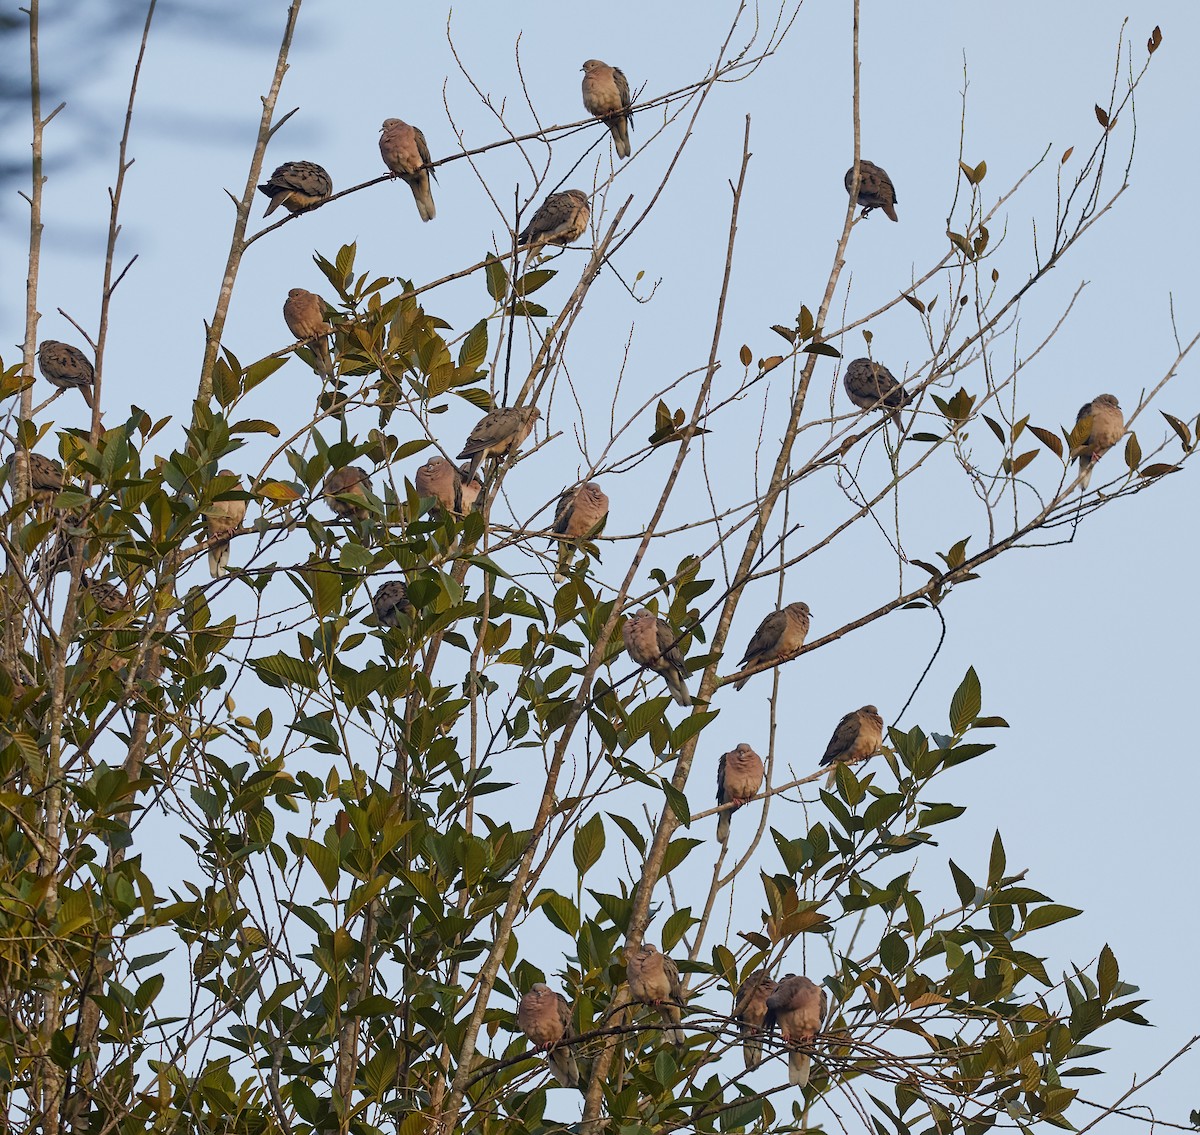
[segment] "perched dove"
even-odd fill
[[[422,131],[396,118],[390,118],[383,121],[379,143],[381,155],[389,170],[408,184],[413,194],[422,221],[427,222],[435,218],[436,214],[429,179],[432,172],[431,155]]]
[[[858,358],[849,363],[844,370],[843,383],[848,396],[853,404],[863,409],[873,409],[880,408],[891,411],[891,418],[894,425],[900,427],[899,409],[904,407],[911,398],[886,367],[867,358]]]
[[[732,812],[746,804],[760,791],[764,778],[764,766],[760,757],[748,744],[740,743],[735,749],[722,755],[719,761],[717,776],[717,805],[734,804],[733,808],[719,814],[717,828],[717,839],[724,845],[728,839]]]
[[[551,990],[545,983],[537,982],[521,997],[518,1007],[518,1025],[539,1051],[547,1052],[552,1073],[560,1085],[572,1088],[579,1087],[579,1071],[575,1057],[570,1048],[572,1009],[563,995]]]
[[[754,971],[743,980],[736,993],[734,1003],[733,1019],[738,1023],[743,1040],[743,1053],[747,1070],[753,1070],[761,1064],[763,1057],[763,1038],[767,998],[777,990],[777,983],[762,969]]]
[[[872,209],[881,208],[891,221],[898,221],[895,206],[897,199],[894,186],[888,174],[882,168],[866,160],[860,160],[860,178],[857,204],[863,206],[863,217],[867,216]],[[844,181],[847,193],[853,192],[853,165],[846,173]]]
[[[589,59],[581,66],[585,76],[582,81],[582,91],[585,108],[593,115],[604,120],[611,131],[619,159],[627,159],[631,153],[628,131],[632,116],[630,109],[631,98],[628,81],[620,70],[595,59]]]
[[[329,174],[322,166],[309,161],[286,162],[275,170],[266,183],[258,186],[258,190],[271,198],[263,216],[268,216],[281,205],[293,214],[304,212],[314,208],[324,202],[332,193],[332,184]]]
[[[334,471],[325,480],[322,491],[325,499],[336,516],[346,519],[366,520],[370,515],[370,510],[365,506],[366,495],[372,488],[369,478],[365,472],[356,466],[347,466]]]
[[[536,406],[520,407],[497,407],[487,413],[473,428],[457,458],[470,460],[464,480],[468,482],[473,479],[482,461],[489,457],[497,460],[517,449],[529,435],[541,413]]]
[[[231,537],[240,527],[246,515],[247,503],[244,499],[218,499],[205,510],[208,535],[211,542],[208,553],[209,572],[213,578],[219,578],[227,574]],[[243,491],[241,480],[237,474],[227,469],[221,469],[218,473],[218,478],[229,478],[235,481],[233,485],[222,490],[222,496]]]
[[[115,585],[109,582],[94,579],[84,576],[81,581],[81,587],[90,596],[98,608],[106,615],[115,615],[129,608],[129,597]]]
[[[630,951],[627,957],[627,979],[631,998],[635,1001],[658,1008],[664,1023],[667,1036],[679,1050],[685,1046],[685,1037],[680,1027],[684,997],[676,964],[652,945],[645,943],[639,949]]]
[[[577,541],[592,537],[602,532],[608,517],[609,505],[608,497],[595,482],[588,482],[576,488],[569,489],[560,496],[556,509],[555,519],[551,531],[571,539],[558,540],[556,580],[562,582],[565,578],[565,570]]]
[[[1080,408],[1076,421],[1076,426],[1085,419],[1090,419],[1090,426],[1087,434],[1080,445],[1071,454],[1077,455],[1081,474],[1080,488],[1082,492],[1088,488],[1095,463],[1120,440],[1124,433],[1124,418],[1117,397],[1111,394],[1102,394]]]
[[[873,755],[879,750],[883,732],[883,721],[875,705],[866,705],[847,714],[840,720],[820,762],[822,766],[831,765],[837,762],[850,762],[864,759]]]
[[[766,1026],[769,1031],[778,1023],[782,1039],[789,1049],[789,1083],[803,1087],[808,1083],[812,1043],[820,1031],[827,1009],[827,993],[806,977],[789,974],[779,982],[775,990],[766,999]]]
[[[779,611],[773,612],[763,619],[750,641],[738,669],[772,662],[782,662],[794,658],[802,647],[810,625],[810,608],[806,602],[791,603]],[[750,679],[751,675],[736,681],[734,688],[739,691]]]
[[[78,388],[89,408],[93,406],[91,387],[94,383],[95,374],[93,365],[80,350],[68,344],[53,340],[45,340],[39,345],[38,362],[41,373],[51,384],[62,390]]]
[[[625,646],[633,660],[640,666],[654,670],[662,674],[675,701],[681,706],[690,706],[692,701],[685,683],[687,669],[677,643],[672,646],[678,636],[668,623],[646,608],[627,618],[622,630]]]
[[[590,218],[590,209],[586,194],[580,190],[570,189],[562,192],[550,194],[538,209],[518,236],[519,245],[531,244],[529,255],[531,257],[547,244],[566,246],[579,238],[586,231]]]
[[[400,625],[399,615],[412,616],[413,607],[407,596],[407,588],[404,580],[394,579],[382,584],[376,592],[373,599],[373,610],[380,624],[394,629]]]
[[[19,490],[21,473],[28,469],[29,489],[35,502],[41,505],[53,504],[56,494],[64,488],[64,471],[60,463],[41,454],[17,448],[5,461],[8,469],[7,482],[14,499]]]
[[[318,357],[321,374],[327,379],[333,378],[333,366],[327,337],[333,333],[333,327],[324,318],[324,304],[319,296],[302,288],[291,288],[283,308],[284,319],[292,334],[299,340],[310,341]]]
[[[466,477],[468,467],[457,468],[442,456],[435,456],[418,469],[414,479],[414,486],[419,497],[436,499],[440,507],[452,513],[462,515],[471,510],[483,485],[478,479]]]

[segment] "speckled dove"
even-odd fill
[[[519,245],[531,244],[529,254],[530,258],[547,244],[565,246],[576,240],[586,231],[590,218],[590,208],[586,194],[579,190],[572,189],[550,194],[538,209],[518,236]]]
[[[886,367],[867,358],[858,358],[849,363],[844,370],[843,379],[844,387],[852,403],[863,410],[880,408],[891,411],[891,420],[898,429],[900,425],[899,409],[904,407],[911,398]]]
[[[897,199],[894,186],[888,174],[880,167],[868,161],[860,159],[860,178],[857,204],[863,206],[863,217],[867,216],[872,209],[879,208],[893,221],[898,221],[895,206]],[[852,192],[853,182],[853,166],[847,171],[844,180],[847,193]]]
[[[516,450],[529,435],[541,413],[535,406],[523,407],[496,407],[485,415],[472,430],[457,458],[469,461],[465,481],[471,482],[484,458],[498,459]]]
[[[1081,474],[1080,491],[1087,490],[1095,463],[1120,440],[1124,433],[1124,416],[1117,397],[1111,394],[1102,394],[1080,408],[1076,421],[1076,426],[1086,418],[1091,418],[1091,423],[1087,435],[1081,444],[1072,451],[1073,456],[1077,455]]]
[[[790,603],[780,611],[773,612],[764,618],[751,639],[739,664],[739,669],[777,661],[782,662],[795,657],[802,647],[810,625],[810,608],[806,602]],[[740,691],[753,674],[734,682],[734,688]]]
[[[805,977],[788,974],[766,999],[767,1014],[765,1027],[769,1030],[778,1024],[782,1038],[789,1049],[789,1083],[805,1087],[809,1081],[810,1055],[813,1042],[820,1030],[827,1010],[827,993]]]
[[[576,1060],[569,1046],[571,1038],[571,1006],[562,995],[552,990],[544,983],[538,981],[521,997],[518,1007],[518,1025],[539,1051],[547,1052],[552,1073],[560,1085],[573,1088],[579,1086],[579,1071]]]
[[[747,1070],[753,1070],[761,1064],[763,1057],[763,1039],[767,998],[776,991],[777,983],[762,969],[754,971],[745,978],[737,990],[734,1002],[733,1019],[738,1023],[742,1037],[744,1059]]]
[[[878,752],[882,740],[883,721],[875,705],[867,705],[845,715],[839,722],[820,762],[822,766],[865,759]]]
[[[258,186],[258,190],[271,198],[263,216],[268,216],[281,205],[291,214],[304,212],[314,208],[326,200],[332,192],[332,183],[329,175],[323,167],[309,160],[283,163],[271,175],[267,182]]]
[[[687,670],[683,657],[675,641],[678,636],[668,623],[646,608],[627,618],[622,630],[625,646],[633,660],[640,666],[654,670],[662,674],[675,701],[681,706],[691,706],[692,700],[685,684]]]
[[[92,391],[95,375],[93,365],[80,350],[68,344],[53,340],[45,340],[39,345],[38,362],[41,373],[51,384],[62,390],[77,388],[84,398],[89,408],[93,407]]]
[[[226,575],[230,552],[230,539],[244,521],[248,503],[243,499],[221,499],[213,502],[205,511],[208,536],[211,542],[208,553],[209,572],[214,579]],[[227,469],[220,469],[217,477],[233,479],[234,484],[222,489],[222,494],[242,491],[241,478],[235,473]]]
[[[310,341],[318,357],[320,373],[327,379],[333,378],[333,365],[327,337],[333,333],[333,327],[324,318],[324,304],[320,297],[305,289],[296,287],[289,290],[283,309],[285,321],[291,333],[299,340]]]
[[[436,212],[430,186],[430,175],[433,171],[431,155],[422,131],[396,118],[390,118],[383,121],[379,143],[380,152],[384,162],[392,173],[406,182],[411,189],[422,221],[427,222],[435,218]]]
[[[728,839],[732,813],[755,797],[761,788],[765,775],[763,762],[759,756],[748,744],[740,743],[735,749],[722,755],[719,761],[717,776],[717,805],[733,803],[732,809],[719,813],[717,827],[717,839],[724,845]]]
[[[40,505],[52,504],[56,495],[64,487],[64,471],[60,463],[39,453],[16,449],[5,461],[8,469],[7,484],[15,500],[20,488],[20,473],[28,468],[29,490],[34,501]]]
[[[630,951],[627,957],[627,978],[631,1000],[658,1008],[666,1028],[664,1032],[676,1047],[682,1049],[685,1044],[685,1037],[680,1027],[684,997],[676,963],[648,942],[637,949]]]
[[[400,615],[412,617],[413,607],[408,598],[406,583],[399,579],[392,579],[385,582],[376,590],[372,603],[375,616],[381,625],[393,628],[400,626]]]
[[[333,512],[340,518],[362,520],[367,519],[371,514],[365,503],[366,495],[372,488],[368,475],[358,467],[348,466],[331,472],[324,482],[323,495]],[[355,501],[363,501],[362,505]],[[341,499],[348,497],[353,499]]]
[[[585,76],[582,81],[583,102],[589,113],[605,121],[612,134],[618,157],[622,159],[628,158],[631,153],[628,131],[632,116],[630,109],[631,99],[628,81],[621,71],[599,60],[589,59],[581,66]]]
[[[116,615],[129,608],[129,600],[127,594],[110,582],[95,579],[85,576],[81,580],[81,587],[92,599],[100,610],[107,615]]]
[[[565,580],[565,571],[577,541],[593,537],[602,532],[608,517],[609,507],[608,497],[595,482],[589,482],[564,492],[559,499],[551,531],[573,539],[558,540],[556,580],[560,582]]]

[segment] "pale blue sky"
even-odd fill
[[[1031,883],[1086,915],[1040,936],[1052,974],[1111,943],[1126,979],[1141,985],[1155,1029],[1108,1032],[1110,1077],[1083,1082],[1087,1098],[1110,1099],[1200,1028],[1200,987],[1180,962],[1200,935],[1194,882],[1197,743],[1188,707],[1195,697],[1195,469],[1091,518],[1070,546],[1007,554],[947,601],[948,642],[903,724],[943,729],[949,696],[969,664],[981,674],[985,709],[1012,722],[993,755],[948,775],[933,795],[970,806],[921,860],[931,891],[946,883],[941,855],[978,869],[999,826],[1014,870],[1028,865]],[[637,307],[610,275],[598,282],[567,362],[596,430],[631,336],[622,407],[705,361],[724,251],[729,179],[736,176],[745,116],[750,114],[752,152],[716,391],[732,389],[741,342],[761,357],[783,345],[767,328],[818,302],[844,209],[843,171],[850,162],[848,5],[808,0],[781,51],[747,80],[714,91],[657,212],[618,256],[622,275],[663,281],[652,303]],[[900,224],[876,216],[856,229],[848,257],[851,313],[871,310],[941,254],[956,174],[964,64],[969,81],[964,158],[988,163],[988,195],[1007,188],[1046,149],[1084,153],[1098,133],[1092,104],[1107,102],[1124,6],[1111,2],[899,5],[863,3],[863,155],[888,168],[898,189]],[[105,370],[111,418],[132,400],[157,416],[187,414],[227,248],[232,207],[222,188],[241,189],[286,6],[261,4],[236,34],[208,35],[167,9],[151,40],[134,132],[121,249],[140,258],[118,291]],[[1184,340],[1200,329],[1200,296],[1193,265],[1200,234],[1187,189],[1200,179],[1192,136],[1200,99],[1200,8],[1187,0],[1165,0],[1128,27],[1137,66],[1156,21],[1165,37],[1137,101],[1138,146],[1129,191],[1021,309],[1020,356],[1044,337],[1081,281],[1089,282],[1064,328],[1023,377],[1019,398],[1037,425],[1070,424],[1080,403],[1109,390],[1130,410],[1173,360],[1169,299]],[[499,135],[458,71],[445,39],[446,5],[306,2],[279,108],[301,107],[269,148],[264,172],[293,157],[321,161],[339,189],[380,174],[378,124],[391,115],[422,125],[436,158],[454,150],[442,95],[473,146]],[[579,63],[594,56],[618,65],[651,96],[701,77],[734,6],[618,3],[582,16],[550,3],[460,5],[451,25],[461,61],[522,132],[532,128],[512,58],[519,33],[524,77],[544,123],[580,118]],[[241,272],[225,342],[244,362],[287,343],[279,308],[289,286],[322,287],[309,256],[357,240],[362,267],[424,281],[474,260],[507,235],[466,162],[453,163],[435,186],[438,220],[421,226],[406,187],[381,184],[290,225],[255,245]],[[44,5],[43,70],[69,104],[49,130],[41,336],[78,340],[55,307],[94,324],[110,183],[134,48],[132,35],[96,54],[81,44],[94,12]],[[786,672],[779,755],[808,769],[843,711],[874,700],[891,722],[937,641],[934,617],[905,610],[796,663]],[[895,588],[895,568],[883,539],[865,527],[788,576],[787,595],[812,604],[814,635],[833,629]],[[908,553],[931,560],[978,519],[949,465],[904,494]],[[688,793],[695,811],[709,806],[716,754],[743,739],[765,745],[766,678],[731,700],[702,748]],[[734,409],[707,454],[720,499],[745,499],[752,486],[749,455],[765,410],[752,396]],[[563,388],[554,405],[566,434],[540,456],[548,475],[519,468],[508,485],[517,512],[527,516],[576,476],[575,409]],[[9,365],[22,335],[25,208],[10,183],[0,209],[0,249],[12,283],[0,303],[0,354]],[[1054,198],[1054,160],[1008,209],[1008,241],[995,262],[1016,280],[1029,260],[1031,214],[1044,234]],[[635,120],[634,159],[621,170],[611,200],[648,201],[680,131],[647,150],[651,112]],[[874,353],[899,374],[924,362],[916,314],[904,305],[873,323]],[[1200,1105],[1195,1054],[1137,1098],[1175,1122]],[[635,477],[609,483],[616,532],[634,532],[645,515],[648,479],[659,485],[669,466],[662,453]],[[261,394],[256,412],[273,418],[316,392],[309,372],[293,360]],[[481,280],[466,281],[428,304],[462,330],[488,311]],[[511,148],[484,157],[478,166],[505,204],[533,181]],[[791,511],[816,536],[841,512],[833,485],[805,487]],[[1194,358],[1156,406],[1194,420],[1200,401]],[[730,643],[739,649],[775,598],[774,584],[746,595]],[[762,428],[770,461],[788,384],[782,370]],[[564,172],[593,137],[583,134],[556,147],[552,169]],[[474,411],[456,407],[444,417],[450,446],[471,426]],[[707,507],[695,458],[696,479],[676,513]],[[553,308],[581,254],[569,254],[566,273],[543,293]],[[603,579],[619,580],[626,544],[606,557]],[[78,426],[82,403],[59,400],[59,421]],[[1140,421],[1144,446],[1159,437],[1157,408]],[[679,539],[652,561],[670,567],[689,546]],[[4,155],[23,155],[26,139],[10,124]],[[826,401],[834,370],[821,364],[815,386]],[[1029,472],[1049,484],[1051,458],[1043,454]],[[864,352],[857,331],[842,346],[848,358]],[[781,806],[771,820],[784,828],[796,818]],[[758,910],[752,885],[737,906]],[[672,403],[691,406],[693,384]]]

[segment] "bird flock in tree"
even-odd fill
[[[787,974],[777,982],[761,969],[746,976],[735,993],[731,1018],[741,1032],[746,1069],[753,1070],[763,1061],[765,1041],[777,1026],[788,1055],[790,1084],[808,1084],[810,1057],[828,1010],[826,992],[806,977]],[[462,517],[484,505],[488,482],[479,473],[485,465],[489,476],[527,440],[540,416],[538,407],[494,406],[472,429],[454,463],[439,455],[416,470],[413,488],[427,507]],[[516,1021],[537,1050],[548,1054],[550,1071],[561,1086],[580,1087],[579,1068],[573,1051],[572,1008],[563,996],[539,981],[520,997]],[[647,607],[626,617],[621,630],[627,654],[639,667],[661,675],[674,702],[685,708],[694,704],[687,687],[688,667],[680,647],[685,635]],[[686,997],[675,962],[647,942],[627,953],[628,999],[658,1011],[663,1036],[679,1050],[686,1044],[681,1026]],[[811,615],[807,602],[792,602],[765,617],[749,641],[732,684],[740,691],[754,674],[795,659],[804,646]],[[430,181],[437,175],[423,131],[397,118],[387,118],[381,126],[379,152],[390,173],[408,184],[423,223],[437,217]],[[550,531],[557,546],[556,580],[563,581],[573,553],[603,533],[610,502],[598,483],[589,481],[562,492]],[[602,61],[590,58],[582,65],[584,107],[608,127],[618,159],[630,158],[631,94],[625,74]],[[591,220],[590,204],[583,190],[552,192],[517,235],[518,246],[528,249],[527,262],[548,245],[566,246],[583,237]],[[223,468],[217,475],[217,500],[205,512],[210,575],[218,579],[228,572],[231,542],[242,528],[249,498],[237,473]],[[733,813],[760,795],[765,777],[763,760],[743,742],[720,757],[717,771],[718,841],[727,845]],[[280,165],[258,189],[269,198],[265,217],[281,207],[296,215],[318,208],[332,196],[332,181],[326,169],[311,161],[291,161]],[[851,404],[864,411],[884,410],[896,428],[913,397],[881,362],[860,357],[845,365],[842,382]],[[1124,417],[1116,396],[1103,393],[1079,409],[1077,420],[1079,483],[1086,490],[1095,463],[1124,436]],[[329,342],[336,332],[321,297],[299,287],[290,289],[282,314],[295,339],[313,348],[322,380],[333,381],[336,366]],[[874,705],[866,705],[841,717],[820,761],[822,767],[865,760],[880,751],[885,723]],[[9,490],[26,483],[35,506],[49,513],[65,486],[63,465],[38,453],[19,450],[6,459]],[[36,353],[42,376],[61,391],[77,388],[92,409],[95,367],[78,347],[47,339]],[[320,491],[335,517],[356,525],[370,522],[372,483],[365,470],[353,465],[332,470]],[[866,217],[875,209],[898,222],[896,190],[887,172],[862,159],[845,173],[844,184]],[[70,570],[74,556],[90,568],[100,553],[90,550],[76,511],[59,510],[57,546],[43,560],[51,572]],[[371,605],[378,625],[399,630],[414,612],[404,580],[389,580],[376,589]],[[80,586],[106,618],[128,613],[131,597],[113,583],[83,573]]]

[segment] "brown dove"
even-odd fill
[[[738,1023],[743,1040],[743,1053],[747,1070],[753,1070],[761,1064],[763,1057],[763,1041],[764,1025],[767,1012],[766,1003],[768,997],[776,991],[777,983],[762,969],[754,971],[743,980],[736,993],[734,1002],[733,1019]]]
[[[576,488],[565,491],[559,498],[551,531],[574,540],[558,540],[556,580],[562,582],[565,578],[565,571],[577,541],[595,536],[602,532],[608,517],[609,505],[608,497],[595,482],[588,482]]]
[[[325,480],[322,491],[326,501],[336,516],[347,519],[366,520],[371,514],[365,504],[366,496],[372,488],[369,478],[363,470],[354,466],[347,466],[334,471]],[[354,498],[349,500],[342,498]]]
[[[258,186],[258,190],[271,198],[263,216],[268,216],[281,205],[290,213],[295,214],[310,210],[324,202],[332,193],[332,184],[329,174],[321,165],[307,161],[285,162],[273,172],[267,182]]]
[[[291,288],[283,308],[285,321],[291,333],[299,340],[310,341],[318,357],[320,372],[327,379],[333,378],[333,366],[327,337],[333,333],[333,327],[324,318],[324,304],[319,296],[302,288]]]
[[[892,181],[886,171],[873,163],[860,159],[860,177],[857,203],[863,207],[863,217],[867,216],[873,208],[881,208],[887,217],[894,222],[898,221],[895,206],[897,199]],[[844,181],[847,193],[852,192],[854,171],[852,166],[846,173]]]
[[[56,495],[64,487],[64,472],[60,463],[41,454],[18,448],[5,461],[8,469],[7,484],[15,499],[20,489],[20,472],[28,469],[29,487],[33,500],[40,505],[52,504]]]
[[[628,158],[631,153],[628,131],[632,116],[630,109],[631,99],[628,81],[620,70],[595,59],[589,59],[581,66],[585,76],[582,81],[582,91],[585,108],[594,116],[605,120],[612,134],[618,156],[621,160]]]
[[[98,608],[106,615],[115,615],[129,608],[128,596],[115,585],[109,582],[94,579],[84,576],[81,580],[81,587],[92,599]]]
[[[430,174],[434,172],[431,163],[431,155],[422,131],[396,118],[390,118],[383,121],[379,143],[381,155],[389,170],[408,184],[413,194],[422,221],[427,222],[435,218],[436,214],[430,186]]]
[[[89,408],[93,406],[91,387],[94,383],[95,374],[93,365],[80,350],[68,344],[53,340],[45,340],[39,345],[38,358],[39,370],[49,382],[60,390],[79,389]]]
[[[810,608],[806,602],[791,603],[780,611],[773,612],[763,619],[749,643],[738,669],[794,658],[802,647],[810,625]],[[752,674],[736,682],[733,687],[739,691],[749,680]]]
[[[518,236],[519,245],[532,244],[529,254],[530,258],[547,244],[565,246],[576,240],[586,231],[590,218],[590,209],[586,194],[579,190],[571,189],[549,195]]]
[[[440,456],[435,456],[418,469],[414,479],[414,487],[419,497],[436,499],[441,507],[452,513],[462,515],[471,510],[482,487],[480,480],[466,477],[467,465],[457,469],[451,462]]]
[[[400,614],[412,617],[413,607],[407,596],[407,588],[404,580],[394,579],[382,584],[375,593],[372,603],[374,612],[379,623],[388,627],[395,628],[400,625]]]
[[[627,980],[632,1000],[658,1008],[665,1026],[665,1032],[676,1048],[683,1049],[685,1038],[680,1026],[684,996],[676,964],[652,945],[645,942],[639,949],[630,951],[627,957]]]
[[[1091,423],[1086,436],[1078,447],[1072,451],[1072,456],[1077,455],[1081,473],[1080,490],[1087,490],[1095,463],[1120,440],[1124,433],[1124,416],[1117,397],[1111,394],[1102,394],[1080,408],[1076,420],[1076,426],[1085,419],[1090,419]]]
[[[482,479],[477,475],[471,477],[469,464],[464,464],[459,467],[460,491],[460,510],[464,515],[474,509],[483,488]]]
[[[764,778],[764,766],[760,757],[748,744],[740,743],[735,749],[722,755],[719,761],[717,776],[717,805],[734,804],[733,808],[718,814],[717,839],[723,844],[727,843],[732,813],[755,797],[761,788]]]
[[[886,367],[867,358],[860,358],[852,361],[846,366],[843,376],[844,387],[852,403],[863,409],[883,408],[891,411],[892,422],[898,429],[900,425],[899,409],[904,407],[911,398]]]
[[[247,503],[244,499],[218,499],[205,510],[208,535],[211,542],[208,553],[209,572],[214,579],[226,575],[230,552],[230,538],[240,527],[246,515]],[[221,490],[222,496],[243,490],[241,480],[237,474],[227,469],[221,469],[218,473],[219,478],[233,479],[234,484]]]
[[[679,705],[690,706],[692,701],[685,683],[687,669],[676,641],[677,635],[667,622],[657,617],[649,609],[643,609],[627,619],[622,630],[625,647],[637,665],[660,672],[666,680],[670,693]]]
[[[789,1049],[789,1083],[803,1087],[808,1084],[812,1043],[820,1030],[827,1011],[827,993],[804,976],[789,975],[779,982],[776,988],[766,999],[766,1027],[768,1031],[778,1024],[782,1039]]]
[[[518,1025],[538,1050],[547,1052],[552,1074],[561,1086],[573,1088],[579,1086],[579,1068],[570,1047],[572,1009],[563,995],[551,990],[545,983],[537,982],[521,997],[518,1007]]]
[[[485,415],[471,431],[457,459],[470,461],[464,479],[467,483],[473,479],[482,461],[489,457],[496,460],[516,450],[530,434],[540,413],[536,406],[523,407],[496,407]]]
[[[822,766],[865,759],[878,752],[882,740],[883,720],[875,706],[867,705],[845,715],[839,722],[820,762]]]

